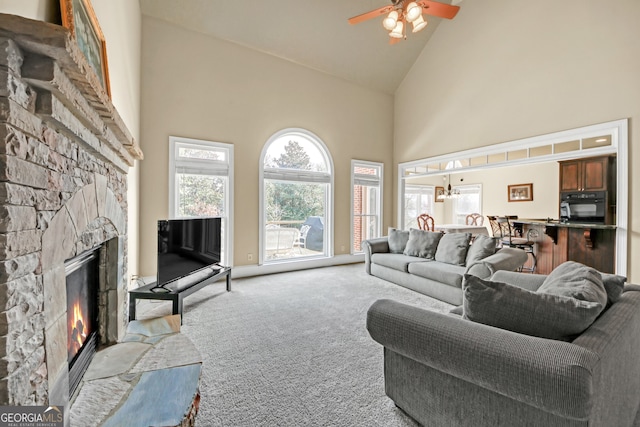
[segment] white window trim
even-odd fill
[[[357,180],[355,172],[354,173],[356,167],[361,165],[365,167],[375,168],[379,170],[379,175],[374,179],[363,176],[362,179],[377,184],[378,190],[377,196],[378,216],[377,226],[378,232],[376,237],[380,237],[383,233],[382,231],[383,219],[383,203],[384,199],[383,195],[384,181],[384,163],[352,159],[351,162],[351,186],[350,209],[350,251],[351,255],[363,253],[363,251],[358,252],[354,251],[355,244],[354,237],[354,188]]]
[[[285,128],[271,135],[263,147],[260,158],[259,171],[259,265],[264,265],[292,263],[313,259],[319,259],[330,258],[334,256],[334,227],[333,223],[334,213],[334,166],[332,158],[327,147],[320,137],[305,129],[299,128]],[[327,247],[326,255],[321,255],[314,257],[293,258],[280,260],[267,261],[264,247],[265,237],[266,217],[264,195],[264,179],[278,179],[278,177],[305,182],[305,177],[314,182],[323,182],[329,185],[325,209],[326,215],[324,219],[325,234],[324,236]],[[301,171],[297,170],[291,171],[284,169],[264,168],[265,157],[271,144],[283,136],[297,133],[319,145],[326,164],[330,170],[326,172]]]
[[[226,259],[223,261],[229,266],[233,266],[233,233],[234,203],[234,144],[187,138],[170,136],[169,141],[169,205],[168,210],[170,219],[177,219],[176,174],[179,168],[183,165],[194,171],[200,170],[204,172],[212,172],[221,176],[227,176],[228,187],[225,195],[226,199],[225,201],[226,213],[224,222],[226,227],[224,231],[225,239],[224,246]],[[216,161],[195,159],[189,160],[177,160],[177,149],[181,144],[186,144],[208,148],[216,147],[227,151],[227,162]]]

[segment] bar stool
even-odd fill
[[[496,217],[495,220],[499,228],[499,232],[500,242],[503,246],[507,246],[522,249],[532,258],[532,263],[531,267],[521,267],[519,271],[524,271],[534,273],[537,265],[537,259],[534,248],[535,242],[534,240],[537,236],[537,231],[533,229],[528,230],[526,237],[522,237],[512,225],[509,217],[504,216],[502,217]]]

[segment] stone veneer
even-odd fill
[[[127,286],[127,171],[142,154],[68,30],[60,26],[0,13],[0,379],[0,405],[68,405],[70,400],[68,383],[66,295],[64,261],[100,244],[99,330],[102,344],[114,343],[125,329],[127,322],[126,294]]]

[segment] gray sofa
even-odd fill
[[[562,339],[552,339],[529,335],[469,320],[466,316],[439,313],[389,300],[380,300],[374,303],[368,312],[367,327],[373,339],[384,346],[385,392],[399,407],[424,426],[591,426],[616,427],[633,426],[640,406],[640,286],[624,284],[624,277],[608,275],[619,287],[618,297],[612,298],[607,287],[607,306],[582,333]],[[499,271],[490,280],[521,287],[522,294],[540,297],[539,290],[547,276]],[[525,314],[520,321],[530,325],[536,323],[535,314]],[[601,303],[578,301],[578,307],[592,307]],[[467,310],[467,286],[465,282],[465,301],[463,313]],[[499,293],[495,303],[504,305]],[[558,321],[552,315],[549,319],[560,326]],[[566,297],[555,297],[565,303]]]
[[[462,282],[465,272],[485,279],[498,270],[515,271],[527,261],[527,255],[523,250],[505,247],[497,250],[495,239],[482,235],[477,236],[469,246],[471,235],[467,233],[431,233],[419,230],[402,231],[390,229],[388,236],[363,241],[363,248],[365,255],[365,268],[367,273],[451,304],[458,305],[462,304]],[[425,240],[418,242],[417,249],[412,251],[412,238],[417,235]],[[445,244],[449,244],[449,248],[445,250]],[[431,245],[431,250],[423,249]]]

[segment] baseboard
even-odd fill
[[[355,255],[339,255],[328,258],[321,258],[302,260],[293,260],[289,261],[263,265],[248,265],[233,267],[231,277],[236,278],[248,277],[285,272],[324,267],[357,263],[364,262],[364,254],[359,254]],[[156,281],[156,276],[147,276],[138,278],[139,282],[131,289]]]
[[[292,261],[260,265],[248,265],[232,267],[232,278],[238,278],[285,272],[324,267],[364,262],[364,254],[358,254],[356,255],[339,255],[328,258],[324,258],[305,260],[290,260]]]

